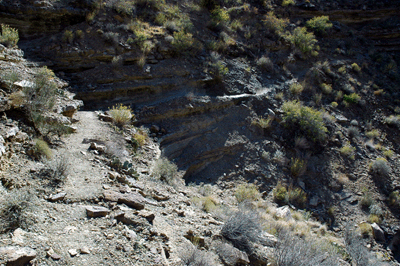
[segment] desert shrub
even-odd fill
[[[303,85],[297,82],[295,82],[291,84],[289,88],[290,92],[294,95],[299,95],[304,89]]]
[[[359,133],[360,135],[358,128],[353,126],[349,126],[351,127],[347,128],[347,133],[349,138],[352,139],[359,137]]]
[[[295,188],[292,186],[287,187],[283,185],[279,182],[275,188],[274,187],[273,193],[274,199],[277,203],[282,204],[292,204],[300,208],[304,208],[306,204],[307,200],[307,194],[300,188]]]
[[[328,242],[321,239],[309,238],[302,238],[297,236],[290,232],[284,230],[277,235],[279,240],[274,250],[273,259],[273,265],[280,266],[315,266],[313,265],[326,266],[341,265],[339,261],[339,257],[333,246]]]
[[[67,177],[69,168],[69,164],[68,160],[65,156],[61,156],[49,162],[48,163],[49,168],[50,172],[50,177],[53,181],[58,183],[63,181]]]
[[[287,19],[281,19],[276,17],[272,11],[268,12],[263,21],[265,25],[268,29],[281,36],[282,36],[286,27],[289,23],[289,20]]]
[[[0,43],[6,45],[7,47],[11,47],[16,46],[19,40],[19,35],[18,30],[10,27],[10,26],[3,24],[1,24],[2,32],[0,36]]]
[[[273,63],[269,57],[266,57],[265,56],[261,57],[261,58],[257,60],[257,65],[261,67],[261,68],[267,70],[267,71],[271,71],[275,68],[274,67]]]
[[[242,184],[237,187],[237,188],[234,195],[239,203],[246,201],[254,201],[259,199],[260,198],[260,194],[258,188],[253,184]]]
[[[182,30],[178,32],[174,32],[173,36],[174,38],[171,44],[174,49],[175,52],[179,54],[183,54],[187,53],[191,50],[194,49],[195,40],[192,35],[192,34]]]
[[[374,223],[379,224],[381,223],[381,219],[378,215],[374,214],[370,214],[368,217],[368,222],[372,224]]]
[[[259,238],[260,234],[262,231],[261,226],[259,221],[259,217],[257,213],[253,211],[248,211],[240,210],[231,216],[225,223],[221,230],[221,234],[224,238],[228,240],[237,248],[241,250],[247,251],[251,251],[251,242],[256,242]]]
[[[73,42],[74,38],[74,33],[70,30],[66,30],[63,35],[62,40],[65,42],[67,42],[71,44]]]
[[[366,222],[363,222],[358,225],[361,235],[366,237],[368,236],[372,236],[373,232],[373,230],[370,224]]]
[[[113,121],[116,125],[121,126],[128,124],[134,117],[130,108],[130,107],[122,105],[123,104],[119,104],[115,106],[114,106],[108,111],[113,120]]]
[[[33,150],[36,157],[40,158],[44,158],[50,160],[52,157],[52,152],[50,148],[47,143],[43,140],[39,139],[35,139],[35,143],[33,147]]]
[[[385,118],[385,123],[387,123],[389,125],[394,126],[398,126],[396,127],[400,128],[400,115],[392,115],[390,116]]]
[[[367,209],[375,203],[374,198],[373,200],[372,195],[369,191],[363,190],[363,195],[360,201],[360,204],[363,209]]]
[[[383,153],[383,155],[387,158],[392,158],[394,155],[394,151],[389,149],[387,151],[386,149]]]
[[[217,241],[214,246],[215,246],[216,253],[218,254],[221,259],[225,264],[226,265],[238,265],[239,262],[240,264],[240,261],[237,255],[237,250],[231,245],[230,244],[219,241]]]
[[[352,93],[348,95],[347,94],[343,95],[343,100],[347,103],[351,104],[358,103],[360,101],[361,97],[361,96],[356,93]]]
[[[373,129],[365,133],[366,136],[371,139],[374,139],[380,136],[380,133],[378,129]]]
[[[329,22],[329,17],[327,16],[319,16],[311,19],[306,22],[306,26],[310,29],[316,32],[323,34],[325,34],[328,29],[332,28],[333,24]]]
[[[385,177],[389,176],[391,170],[386,159],[384,158],[378,158],[372,163],[371,167],[371,171],[375,174],[380,176]]]
[[[381,261],[374,256],[372,252],[367,249],[365,241],[360,237],[358,231],[346,229],[345,234],[345,240],[346,250],[350,257],[353,263],[358,266],[367,266],[371,265],[384,266],[389,266],[390,264]],[[370,225],[366,227],[369,232]]]
[[[15,91],[15,87],[14,83],[20,80],[21,80],[21,76],[19,72],[15,69],[12,69],[8,71],[2,71],[1,81],[5,83],[10,90],[11,91]]]
[[[322,113],[310,107],[303,106],[300,102],[296,101],[290,101],[284,103],[282,107],[284,112],[283,123],[286,127],[289,127],[297,130],[304,134],[310,139],[315,142],[323,142],[326,138],[326,132],[328,131],[324,124],[322,117]]]
[[[286,7],[287,6],[296,4],[295,3],[295,1],[293,0],[283,0],[282,2],[282,6]]]
[[[389,201],[389,205],[394,206],[400,206],[400,195],[399,191],[393,191],[389,194],[388,203]]]
[[[331,106],[334,108],[336,108],[338,105],[338,103],[334,101],[335,102],[331,102]]]
[[[114,5],[114,9],[120,14],[129,16],[133,15],[134,10],[135,6],[135,1],[129,0],[118,0]]]
[[[306,172],[307,168],[307,161],[304,159],[296,157],[291,159],[290,170],[291,173],[293,177],[298,177],[302,175]]]
[[[354,64],[351,64],[352,69],[357,72],[361,72],[361,67],[356,63],[352,63]]]
[[[141,129],[138,129],[136,133],[133,135],[132,140],[133,142],[137,143],[137,148],[140,147],[142,147],[146,142],[148,138],[148,136],[147,132]]]
[[[324,94],[331,94],[332,92],[332,85],[330,84],[322,83],[321,85],[321,89]]]
[[[229,22],[230,18],[229,13],[225,10],[219,6],[215,6],[217,7],[211,11],[211,17],[214,24],[214,26],[225,25]]]
[[[169,184],[172,184],[178,170],[177,166],[166,158],[159,158],[155,163],[154,169],[153,170],[153,174],[162,181],[164,181]]]
[[[279,203],[282,203],[287,202],[287,190],[286,186],[284,186],[280,183],[279,182],[275,188],[274,188],[273,192],[274,200]]]
[[[314,34],[306,31],[308,30],[304,27],[296,27],[291,34],[286,34],[286,39],[296,47],[299,48],[302,53],[307,54],[308,54],[315,50],[317,41]]]
[[[104,38],[106,42],[112,45],[117,45],[119,41],[119,38],[120,34],[116,32],[108,31],[110,32],[105,32],[104,34]]]
[[[355,147],[354,147],[349,144],[344,145],[340,150],[340,153],[345,156],[349,158],[354,160],[355,158],[355,149],[356,151]]]
[[[18,228],[22,228],[26,229],[31,223],[28,213],[29,206],[32,196],[28,191],[24,190],[14,190],[10,192],[3,194],[5,198],[0,206],[0,232],[3,233]]]
[[[213,211],[217,208],[218,202],[211,196],[208,196],[200,198],[197,197],[193,198],[192,201],[194,203],[198,206],[203,210],[208,213],[212,212]]]
[[[184,265],[191,266],[213,266],[217,265],[213,258],[212,257],[208,252],[197,249],[195,246],[191,245],[187,247],[186,247],[179,252],[180,256],[181,259],[184,264]]]

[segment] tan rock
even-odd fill
[[[21,247],[10,246],[6,247],[0,247],[0,257],[5,257],[7,262],[7,266],[19,266],[24,265],[26,264],[37,256],[37,252],[31,248],[27,247]]]

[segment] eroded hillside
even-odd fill
[[[389,247],[391,251],[385,254],[392,262],[397,256],[399,185],[399,89],[399,19],[396,15],[400,5],[399,1],[268,1],[130,1],[5,1],[0,2],[1,22],[18,29],[20,38],[18,43],[29,63],[48,67],[69,84],[69,88],[83,103],[86,111],[105,111],[117,104],[129,105],[135,116],[133,130],[124,133],[129,139],[142,126],[163,156],[175,163],[186,185],[200,186],[211,185],[214,192],[206,195],[218,195],[217,205],[234,204],[229,201],[239,183],[252,183],[261,192],[262,200],[257,198],[258,211],[264,201],[309,211],[315,219],[343,237],[346,226],[357,224],[368,226],[375,222],[383,229],[384,237],[378,244],[368,237],[370,247],[376,250]],[[153,161],[161,155],[157,153],[149,163],[133,166],[143,182],[152,176]],[[25,116],[25,106],[9,106],[3,110],[14,121]],[[9,60],[5,53],[4,60],[12,63],[2,70],[2,83],[13,79],[3,73],[18,67],[18,61]],[[252,265],[264,265],[265,261],[247,250]],[[176,258],[175,243],[162,250]],[[141,163],[136,152],[125,158],[131,163]],[[33,120],[32,138],[43,133]],[[182,194],[193,200],[193,195],[179,184]],[[30,78],[21,75],[13,78],[17,82]],[[4,97],[16,88],[6,86]],[[213,251],[211,242],[200,246]],[[215,241],[214,230],[206,239]],[[102,119],[113,120],[106,115],[100,115]],[[164,211],[151,209],[156,215]],[[35,118],[29,115],[23,123]],[[143,192],[146,198],[155,197]]]

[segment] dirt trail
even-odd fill
[[[68,178],[62,190],[68,194],[68,198],[75,201],[92,199],[100,193],[101,187],[101,181],[105,176],[105,170],[100,168],[96,165],[94,155],[88,151],[89,143],[83,143],[83,139],[93,139],[105,141],[112,135],[112,129],[103,122],[99,120],[94,112],[77,112],[76,118],[80,120],[77,125],[77,132],[64,139],[65,144],[62,148],[58,150],[58,156],[64,156],[69,162],[70,168],[69,166]]]

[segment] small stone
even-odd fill
[[[288,206],[283,206],[281,207],[276,209],[276,215],[277,217],[285,219],[287,221],[289,221],[293,219],[291,214],[290,209]]]
[[[61,200],[63,200],[65,198],[66,194],[65,192],[61,192],[63,193],[59,193],[55,195],[51,195],[48,199],[49,201],[54,202]]]
[[[60,260],[61,258],[61,256],[59,254],[55,253],[53,249],[51,247],[47,252],[47,256],[51,257],[53,260]]]
[[[12,237],[12,242],[18,245],[23,245],[24,243],[24,234],[25,236],[27,232],[21,229],[22,228],[18,228],[13,232]]]
[[[311,198],[310,203],[311,206],[316,207],[317,206],[319,202],[319,198],[316,196],[315,196]]]
[[[111,211],[107,208],[98,206],[86,206],[85,209],[86,207],[87,216],[93,218],[99,217],[103,217],[109,214],[110,212]]]
[[[340,115],[336,115],[336,118],[337,122],[342,123],[348,122],[348,120],[345,116],[338,114]]]
[[[108,173],[108,175],[111,180],[115,180],[119,178],[120,178],[121,175],[117,172],[113,171],[112,171]]]
[[[141,210],[138,214],[138,215],[147,219],[150,223],[155,219],[155,215],[154,212],[153,212],[146,210]]]
[[[78,253],[77,249],[72,249],[68,250],[68,252],[72,258],[73,257],[76,256]]]
[[[80,248],[80,253],[83,254],[90,254],[90,251],[88,247],[85,246]]]

